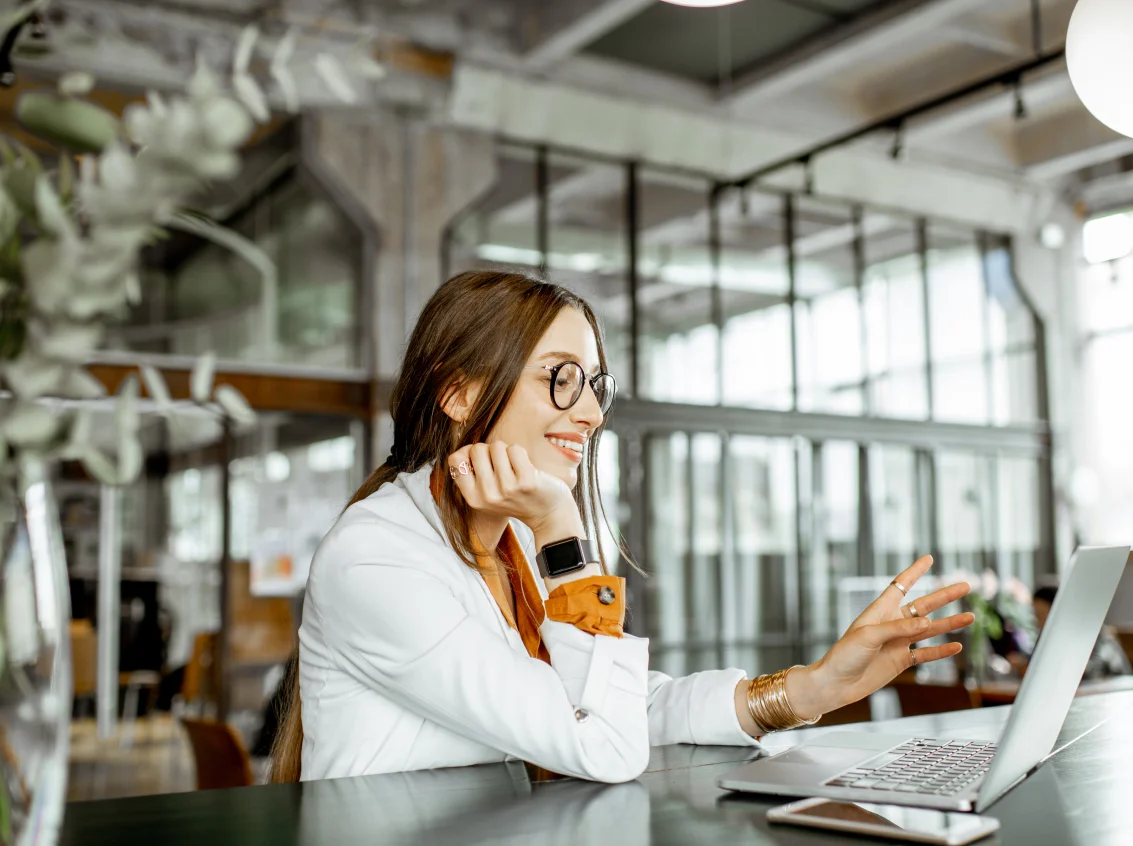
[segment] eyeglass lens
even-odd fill
[[[558,369],[553,387],[555,404],[558,408],[565,410],[573,406],[580,398],[586,382],[585,372],[579,364],[572,362],[566,362]],[[608,374],[601,374],[593,381],[593,387],[603,414],[608,412],[613,403],[615,389],[613,377]]]

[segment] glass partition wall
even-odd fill
[[[642,572],[622,565],[630,586],[629,630],[652,638],[653,667],[674,674],[733,664],[757,672],[819,657],[887,579],[925,552],[937,557],[936,573],[988,573],[1032,583],[1036,575],[1055,572],[1049,440],[1047,435],[1041,323],[1014,277],[1010,243],[1004,236],[811,196],[721,187],[707,178],[630,163],[591,160],[552,150],[501,146],[500,180],[489,198],[464,212],[448,234],[445,259],[450,270],[501,263],[535,268],[589,298],[603,321],[620,396],[608,426],[618,443],[605,451],[603,496]]]

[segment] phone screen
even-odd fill
[[[834,801],[825,801],[790,811],[791,818],[813,818],[870,825],[878,829],[893,829],[894,833],[905,832],[928,836],[946,843],[950,839],[962,840],[985,828],[987,820],[980,816],[897,806]]]

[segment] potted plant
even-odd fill
[[[205,183],[233,178],[240,169],[239,151],[255,124],[247,106],[226,92],[217,77],[201,67],[183,95],[168,99],[155,95],[129,107],[121,119],[84,98],[94,83],[86,73],[65,74],[55,90],[26,92],[17,103],[17,118],[25,130],[51,144],[58,154],[46,161],[18,142],[0,137],[0,843],[54,842],[64,803],[71,701],[68,638],[69,595],[59,522],[51,491],[52,464],[65,459],[81,461],[90,474],[103,483],[122,484],[135,478],[143,466],[138,414],[139,379],[131,375],[120,389],[115,412],[117,453],[107,454],[90,443],[95,413],[83,403],[103,397],[103,388],[84,368],[109,323],[141,298],[138,264],[141,249],[170,226],[182,227],[240,249],[267,274],[271,263],[238,236],[178,211]],[[225,415],[241,421],[253,418],[244,400],[231,387],[212,388],[213,358],[205,357],[193,371],[193,399],[218,402]],[[169,394],[156,369],[144,368],[142,377],[160,412],[170,409]]]

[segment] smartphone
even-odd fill
[[[972,843],[999,831],[999,820],[967,813],[946,812],[899,806],[859,803],[818,798],[811,798],[770,809],[766,814],[769,822],[803,826],[909,842],[957,846]]]

